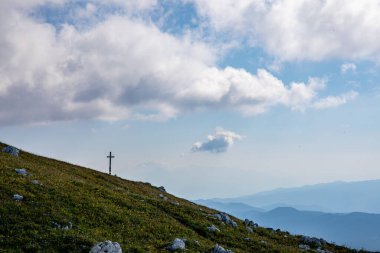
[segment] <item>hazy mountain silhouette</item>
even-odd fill
[[[337,182],[299,187],[295,188],[279,189],[268,191],[246,196],[224,199],[211,199],[211,201],[225,203],[242,203],[259,208],[270,210],[279,207],[292,207],[301,210],[306,210],[339,213],[359,212],[372,213],[380,213],[380,199],[378,195],[380,191],[380,180],[374,180],[370,181],[350,182]]]

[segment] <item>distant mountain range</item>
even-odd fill
[[[198,200],[196,202],[200,204],[232,214],[242,219],[248,218],[253,220],[262,226],[289,231],[293,234],[302,234],[326,239],[331,242],[359,249],[363,248],[369,250],[380,251],[380,198],[377,196],[380,191],[380,180],[374,180],[372,181],[355,182],[349,183],[341,182],[286,189],[279,189],[243,197],[224,199]]]
[[[268,211],[278,207],[292,207],[301,210],[320,211],[322,212],[337,213],[363,212],[368,213],[380,213],[380,180],[370,180],[372,181],[348,182],[338,182],[314,185],[299,187],[295,188],[279,189],[271,191],[261,192],[253,195],[224,199],[211,199],[215,202],[226,203],[241,203],[263,209]]]

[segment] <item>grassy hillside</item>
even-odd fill
[[[209,215],[217,213],[217,211],[200,206],[163,192],[147,183],[133,182],[81,167],[21,151],[18,158],[0,151],[0,252],[89,252],[90,248],[98,242],[108,240],[120,242],[123,252],[166,252],[165,247],[176,238],[186,238],[186,252],[209,252],[216,243],[235,252],[299,252],[300,237],[292,236],[284,232],[271,231],[260,227],[249,233],[240,220],[233,218],[238,224],[238,229],[224,224]],[[353,252],[348,249],[327,244],[325,248],[333,252]],[[214,224],[222,231],[216,234],[208,231],[207,227]],[[30,174],[26,176],[15,173],[16,168],[25,168]],[[16,201],[11,198],[15,193],[24,196],[23,201]],[[164,200],[160,194],[164,194],[168,199]],[[6,146],[0,143],[0,149]],[[34,180],[39,180],[40,184],[36,184]]]

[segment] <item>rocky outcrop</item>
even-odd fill
[[[90,253],[122,253],[122,251],[121,246],[116,242],[106,241],[97,244],[91,249]]]
[[[171,245],[166,248],[171,251],[181,250],[185,250],[186,245],[185,244],[185,240],[178,238],[176,238],[171,244]]]
[[[245,219],[244,222],[243,222],[246,227],[257,228],[258,226],[258,224],[248,219]]]
[[[327,242],[323,239],[316,238],[314,237],[302,236],[301,238],[301,242],[304,244],[306,244],[310,246],[319,247],[320,247],[326,244]]]
[[[164,186],[162,186],[158,187],[159,190],[163,192],[166,192],[166,188],[165,190]]]
[[[19,150],[17,148],[10,146],[6,146],[8,147],[4,147],[2,150],[2,152],[4,152],[10,154],[10,155],[18,157],[19,155]]]
[[[220,214],[213,214],[212,216],[216,218],[221,221],[222,221],[231,226],[235,228],[238,226],[236,222],[231,219],[227,214],[223,213],[218,213]]]

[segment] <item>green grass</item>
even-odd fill
[[[18,158],[0,151],[0,252],[88,252],[95,243],[107,240],[120,242],[123,252],[165,252],[165,247],[176,238],[187,238],[185,252],[209,252],[216,243],[237,253],[248,252],[299,252],[300,236],[291,236],[284,232],[271,231],[264,228],[257,228],[253,234],[249,234],[241,221],[233,218],[238,224],[238,229],[227,226],[208,215],[218,212],[163,192],[171,201],[176,201],[181,204],[177,206],[159,197],[161,191],[147,183],[129,181],[85,168],[21,151]],[[325,248],[333,252],[354,252],[346,248],[328,244]],[[213,224],[220,228],[221,232],[216,234],[207,231],[207,227]],[[18,175],[14,170],[18,168],[26,168],[30,175],[26,176]],[[73,224],[72,229],[67,230],[56,228],[53,222],[63,225]],[[24,200],[19,202],[12,200],[12,196],[17,193],[24,196]],[[43,185],[35,185],[30,182],[35,179],[39,180]],[[0,143],[0,150],[7,145]]]

